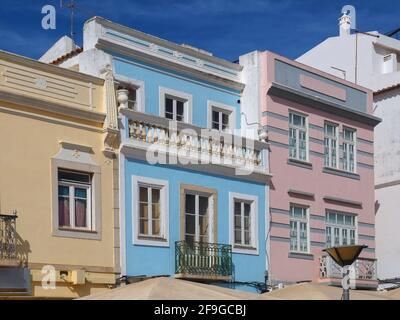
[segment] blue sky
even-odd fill
[[[338,31],[338,20],[343,4],[353,4],[357,11],[357,29],[364,31],[377,30],[384,33],[400,26],[400,0],[379,1],[375,0],[254,0],[84,0],[76,0],[78,8],[75,26],[77,33],[76,37],[78,44],[82,45],[82,27],[84,21],[95,15],[101,16],[114,21],[177,43],[186,43],[210,51],[215,55],[231,61],[236,60],[239,55],[254,50],[270,50],[292,58],[297,57],[327,37],[337,35]],[[38,59],[58,38],[69,33],[69,12],[65,9],[60,9],[60,0],[1,0],[0,15],[0,49]],[[57,30],[42,30],[41,25],[41,8],[46,4],[53,4],[57,9]]]

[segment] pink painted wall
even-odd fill
[[[323,145],[309,140],[309,161],[312,165],[312,170],[288,164],[289,154],[288,147],[277,146],[273,142],[288,145],[288,136],[283,133],[269,130],[269,138],[271,142],[270,163],[270,170],[273,175],[269,201],[271,210],[270,251],[270,261],[269,270],[272,280],[289,281],[319,280],[319,261],[325,241],[325,234],[311,231],[310,236],[311,243],[309,260],[289,257],[289,248],[290,230],[287,226],[291,223],[289,214],[274,213],[275,209],[289,211],[291,203],[308,206],[310,215],[316,215],[322,219],[309,218],[310,228],[325,230],[325,214],[328,209],[356,214],[358,222],[374,225],[375,217],[374,210],[374,169],[357,165],[358,180],[331,174],[323,173],[324,163],[323,155],[324,151]],[[358,137],[373,142],[373,127],[365,124],[290,101],[279,97],[268,95],[268,90],[274,80],[274,60],[278,59],[357,89],[367,92],[369,105],[366,110],[372,111],[372,92],[359,86],[353,84],[269,52],[262,52],[261,57],[261,106],[263,112],[271,112],[288,117],[290,109],[308,115],[308,123],[324,128],[324,121],[331,121],[337,123],[341,133],[343,125],[356,129]],[[263,115],[262,124],[289,131],[289,120]],[[323,198],[327,196],[362,202],[362,207],[353,206],[340,203],[327,202]],[[358,235],[374,236],[374,227],[358,226]],[[309,127],[309,138],[314,138],[324,141],[324,132]],[[357,154],[357,161],[372,166],[374,164],[372,155],[363,155]],[[287,194],[289,189],[315,194],[313,198],[296,196]],[[356,149],[373,154],[373,144],[357,143]],[[371,248],[375,248],[375,241],[358,238],[358,243],[367,245]],[[365,251],[361,256],[374,258],[374,251]],[[332,94],[341,95],[340,91],[333,90]],[[323,87],[324,91],[333,89],[328,87]],[[313,151],[322,154],[314,156]],[[313,245],[313,241],[320,244]]]

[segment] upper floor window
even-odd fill
[[[305,116],[293,113],[289,113],[289,158],[296,159],[304,161],[308,161],[308,150],[307,152],[308,145],[307,138],[308,140],[307,127],[307,119]]]
[[[208,127],[215,130],[221,131],[225,131],[234,129],[235,114],[235,110],[233,107],[216,102],[208,101]]]
[[[290,208],[290,251],[294,252],[309,253],[309,226],[308,208],[301,206],[295,205],[291,205]]]
[[[58,172],[58,203],[59,227],[63,228],[80,229],[86,229],[91,230],[92,228],[91,191],[91,174],[74,171],[59,169]]]
[[[343,131],[343,160],[342,158],[343,166],[343,170],[345,170],[351,172],[355,172],[355,162],[356,164],[355,155],[355,151],[356,139],[355,141],[356,134],[355,130],[344,128]]]
[[[184,108],[185,102],[176,98],[171,97],[167,96],[166,98],[165,96],[165,117],[172,120],[179,121],[185,121],[184,116]]]
[[[188,94],[174,90],[166,88],[160,87],[160,116],[171,120],[190,123],[192,122],[191,116],[192,100],[192,96]]]
[[[326,246],[329,247],[339,246],[346,245],[352,245],[356,244],[356,219],[355,215],[348,214],[328,211],[326,214]]]
[[[329,123],[325,123],[324,130],[324,164],[326,167],[337,168],[338,166],[338,126],[334,124]]]

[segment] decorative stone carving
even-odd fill
[[[117,100],[119,104],[118,110],[122,109],[123,108],[127,109],[128,107],[128,99],[129,90],[125,89],[121,89],[117,90]]]

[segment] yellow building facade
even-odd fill
[[[22,296],[40,298],[75,298],[111,288],[119,274],[118,179],[118,129],[115,93],[111,70],[105,69],[103,79],[97,78],[0,51],[0,143],[2,150],[0,157],[0,296]]]

